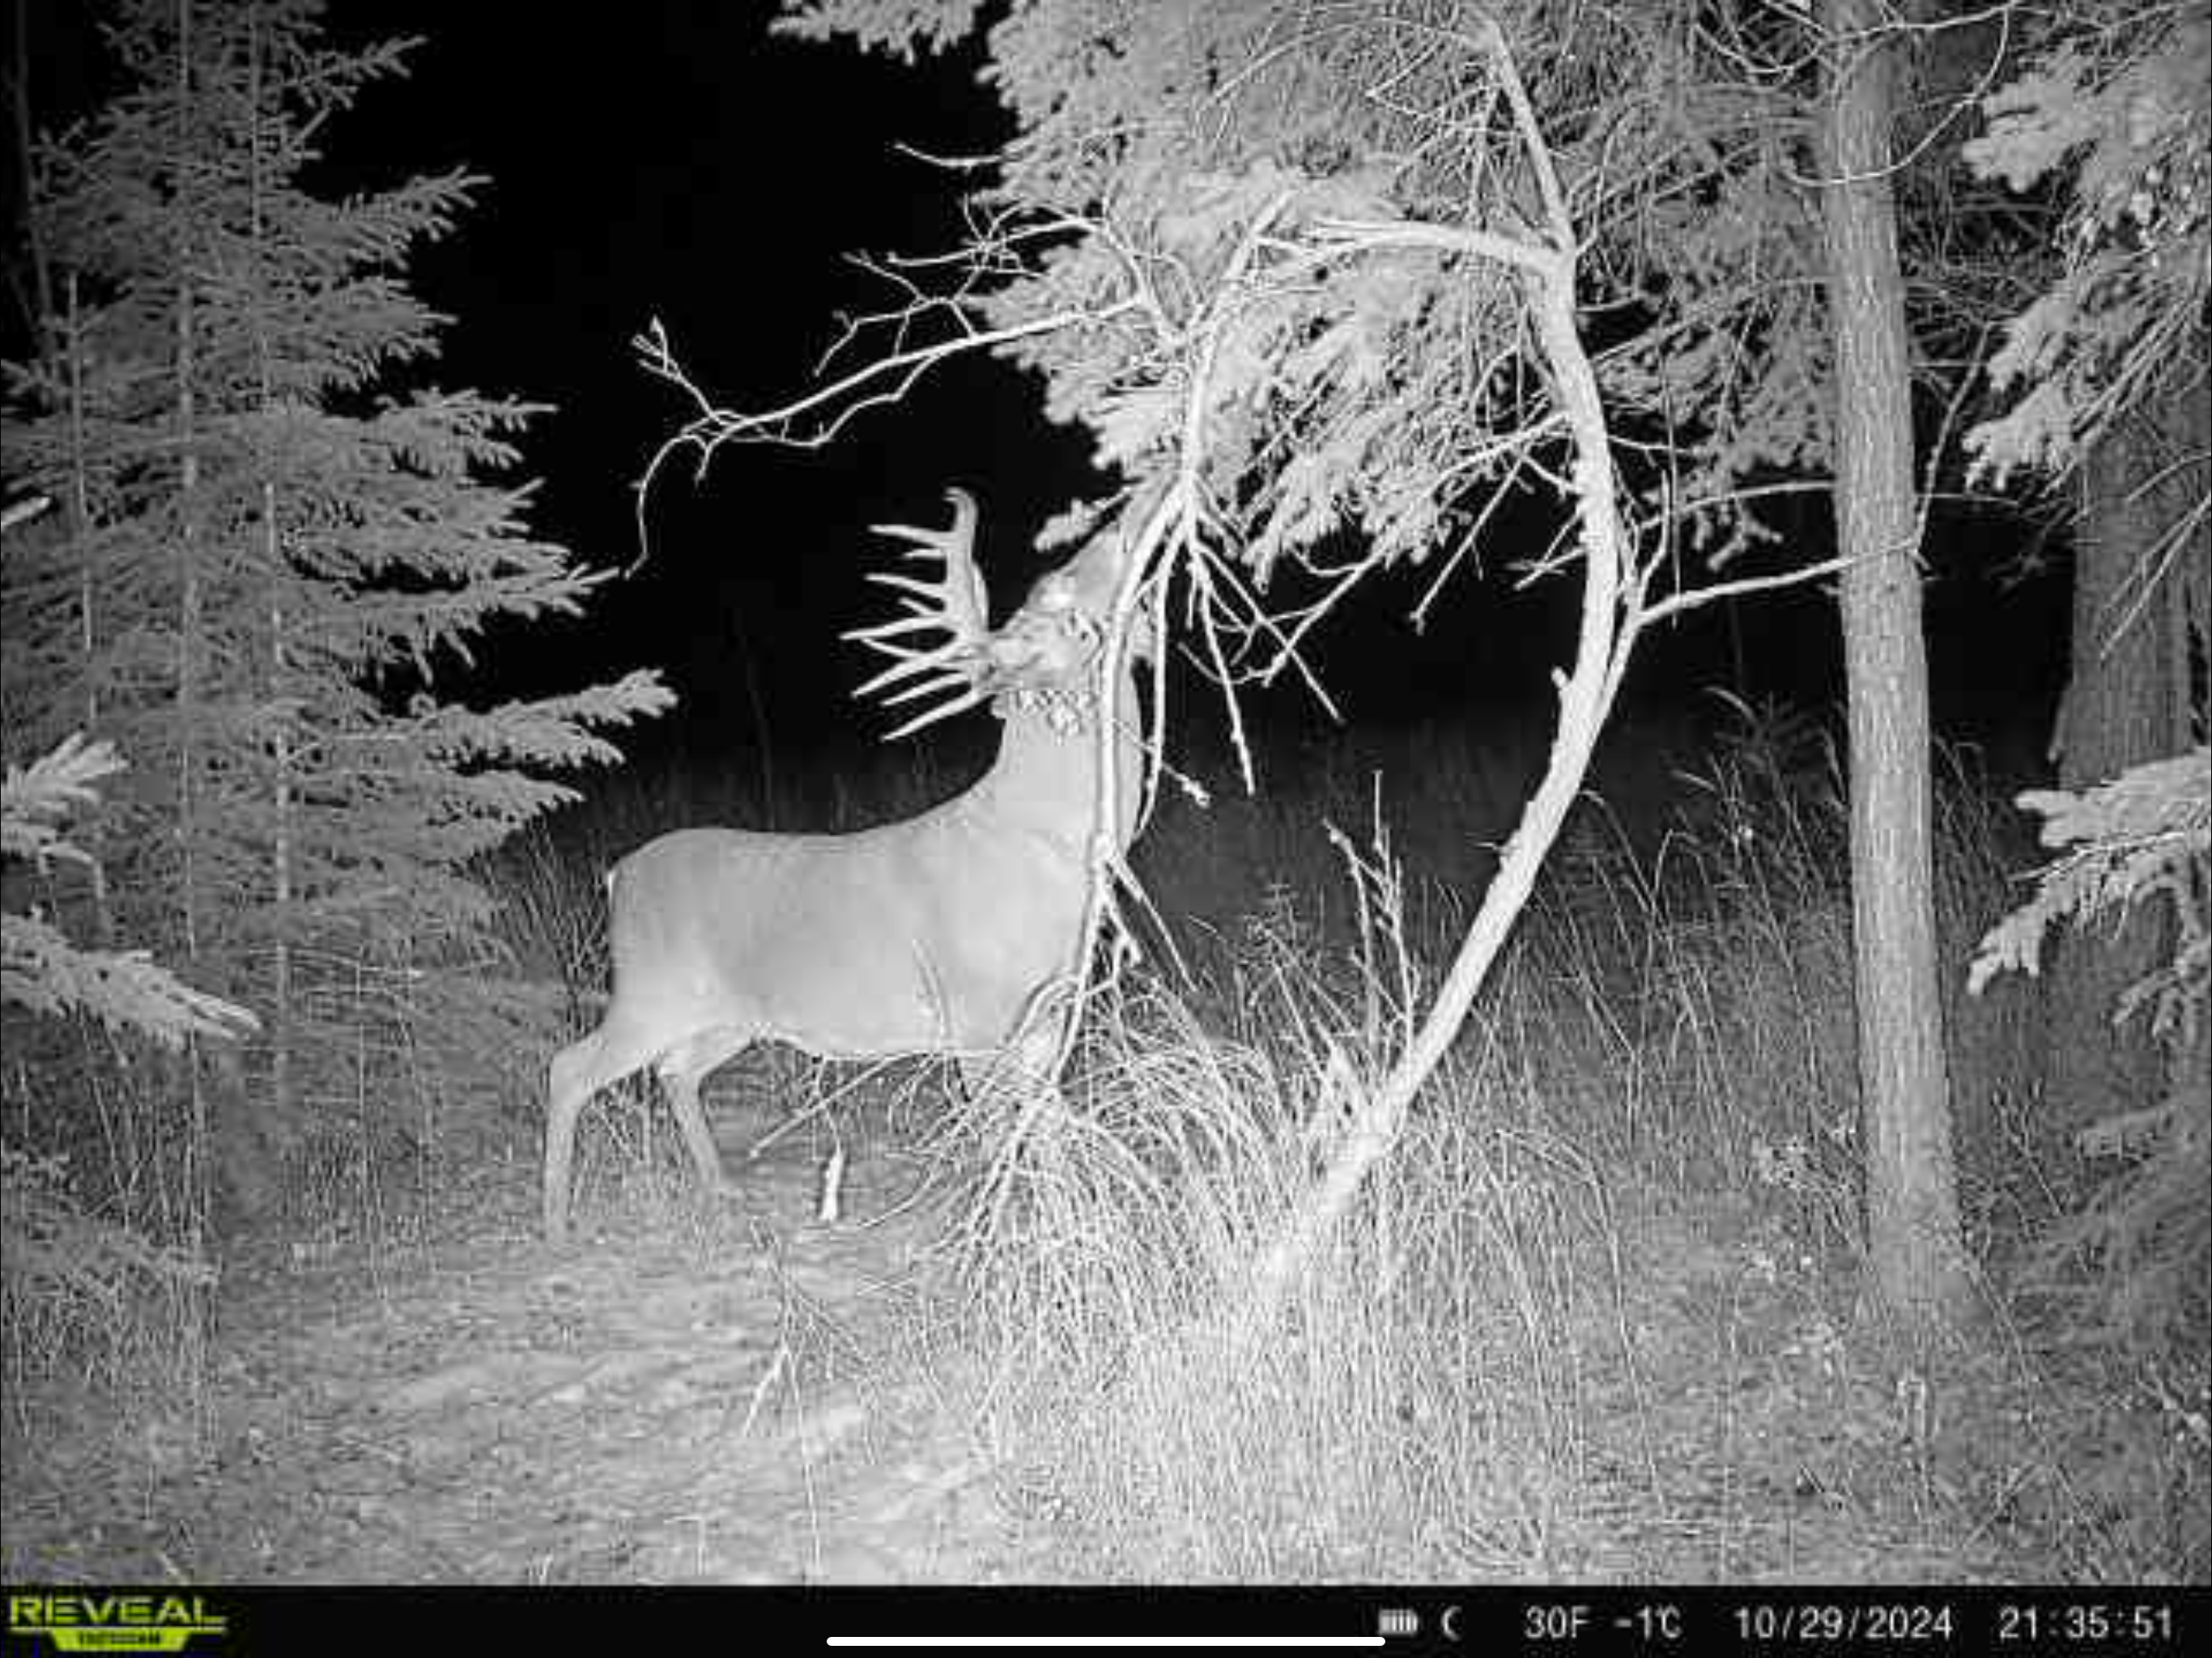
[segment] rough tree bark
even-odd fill
[[[2107,780],[2130,766],[2186,750],[2191,739],[2189,612],[2192,588],[2201,596],[2212,528],[2200,514],[2181,547],[2172,545],[2212,489],[2212,404],[2206,399],[2203,331],[2197,347],[2142,406],[2123,416],[2083,457],[2077,497],[2069,675],[2053,741],[2058,786],[2075,792]],[[2045,975],[2045,1100],[2056,1121],[2071,1129],[2153,1103],[2164,1090],[2164,1059],[2140,1018],[2116,1029],[2112,1017],[2120,993],[2172,956],[2164,920],[2153,906],[2112,929],[2068,933],[2059,939]]]
[[[1835,376],[1835,507],[1839,552],[1851,561],[1839,578],[1848,705],[1855,975],[1869,1271],[1863,1311],[1914,1345],[1971,1321],[1976,1298],[1958,1221],[1933,899],[1929,711],[1915,503],[1906,325],[1890,179],[1891,56],[1877,0],[1826,0],[1820,14],[1828,56],[1816,121],[1824,179],[1820,190]]]

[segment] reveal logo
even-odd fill
[[[180,1653],[195,1635],[222,1636],[227,1630],[227,1619],[208,1611],[204,1597],[194,1594],[9,1594],[7,1597],[7,1626],[14,1650],[26,1649],[17,1644],[43,1635],[59,1653]]]

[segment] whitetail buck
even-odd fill
[[[664,1080],[684,1143],[710,1191],[726,1188],[698,1096],[702,1078],[757,1040],[779,1040],[822,1057],[856,1059],[950,1053],[972,1069],[1005,1057],[1034,1073],[1058,1035],[1051,1021],[1025,1021],[1034,998],[1066,969],[1085,908],[1090,839],[1097,801],[1096,663],[1118,576],[1119,536],[1110,531],[1034,586],[1018,612],[993,633],[983,580],[972,561],[976,507],[967,493],[951,489],[954,521],[945,531],[884,525],[877,531],[918,544],[905,557],[942,559],[943,575],[932,582],[884,574],[871,578],[909,595],[906,616],[853,634],[898,659],[860,694],[910,681],[888,701],[957,692],[893,736],[987,701],[1004,726],[995,762],[967,791],[915,817],[850,834],[775,834],[708,828],[665,834],[622,859],[609,875],[613,1001],[599,1027],[557,1054],[550,1064],[543,1199],[546,1234],[566,1237],[574,1142],[580,1111],[599,1090],[650,1065]],[[1117,684],[1119,843],[1125,847],[1134,822],[1139,761],[1133,673]],[[941,629],[950,637],[931,650],[905,642],[910,635]]]

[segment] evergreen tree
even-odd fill
[[[1641,518],[1721,561],[1771,536],[1757,511],[1778,489],[1829,488],[1863,535],[1843,619],[1852,662],[1855,865],[1883,889],[1861,920],[1857,981],[1871,1238],[1869,1298],[1922,1328],[1953,1322],[1968,1298],[1951,1171],[1931,901],[1925,657],[1921,645],[1898,216],[1890,197],[1893,105],[1839,101],[1840,69],[1870,53],[1886,75],[1904,35],[1803,8],[1378,4],[1322,23],[1299,5],[1170,0],[1113,10],[1040,0],[988,29],[988,76],[1021,129],[986,191],[957,311],[1045,376],[1048,410],[1093,427],[1101,461],[1136,475],[1194,470],[1211,557],[1242,562],[1261,583],[1287,561],[1326,578],[1322,599],[1248,632],[1264,677],[1361,573],[1397,561],[1456,564],[1518,483],[1574,479],[1577,530],[1525,566],[1595,571],[1614,480],[1644,491]],[[1546,244],[1571,261],[1568,324],[1602,313],[1612,343],[1596,362],[1610,421],[1630,420],[1619,449],[1562,459],[1576,402],[1535,294],[1552,266]],[[897,53],[958,39],[980,27],[966,0],[793,0],[783,27]],[[1680,560],[1636,562],[1613,596],[1604,709],[1634,638],[1662,615],[1716,596],[1679,590]],[[1852,435],[1882,446],[1839,465],[1837,366],[1878,321],[1894,382],[1852,410]],[[1879,189],[1820,166],[1807,140],[1819,131],[1882,155]],[[1777,574],[1734,578],[1741,593],[1820,573],[1802,560]],[[685,435],[704,443],[770,429],[702,422]],[[1194,584],[1208,604],[1231,586],[1194,559]],[[1892,289],[1881,305],[1842,309],[1870,281]]]
[[[340,52],[322,44],[319,0],[122,0],[110,35],[126,88],[90,121],[40,149],[30,207],[31,249],[54,307],[12,381],[7,446],[15,477],[63,504],[56,530],[23,537],[6,564],[9,744],[36,751],[86,726],[134,756],[104,826],[105,920],[175,960],[197,985],[256,1010],[264,1027],[244,1076],[189,1069],[196,1103],[212,1103],[220,1173],[248,1209],[269,1197],[273,1151],[297,1135],[317,1082],[362,1059],[362,984],[384,987],[415,1066],[446,1058],[447,1078],[499,1086],[520,1034],[483,1023],[517,1007],[484,974],[491,908],[470,863],[568,793],[545,771],[619,757],[595,729],[659,710],[669,698],[649,673],[564,695],[474,708],[453,682],[493,629],[578,609],[597,579],[526,529],[529,486],[509,482],[529,405],[421,385],[441,321],[405,284],[410,253],[448,231],[478,181],[458,171],[338,201],[310,188],[325,125],[404,64],[401,44]]]
[[[2043,972],[2047,1018],[2046,1107],[2096,1159],[2097,1192],[2043,1239],[2039,1266],[2071,1287],[2091,1266],[2089,1307],[2105,1327],[2202,1358],[2207,1285],[2212,1283],[2212,770],[2206,762],[2206,663],[2212,636],[2212,337],[2205,315],[2212,282],[2212,7],[2114,0],[2037,18],[2022,71],[1990,95],[1966,160],[1978,173],[2061,204],[2063,230],[2028,298],[2008,319],[1990,376],[2008,406],[1967,436],[1984,472],[2075,481],[2071,670],[2055,738],[2059,789],[2023,796],[2054,856],[2028,902],[1985,939],[1974,982],[2008,968]],[[2045,937],[2061,921],[2073,924],[2051,959]]]

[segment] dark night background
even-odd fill
[[[538,534],[610,575],[585,615],[496,629],[435,689],[477,709],[659,670],[679,706],[613,735],[634,763],[562,775],[581,799],[413,892],[399,884],[515,796],[460,790],[480,751],[445,736],[412,790],[379,793],[351,721],[300,765],[274,720],[216,744],[176,742],[204,684],[143,647],[149,787],[119,926],[88,882],[88,920],[180,970],[222,968],[270,1019],[242,1063],[146,1059],[85,1018],[11,1024],[4,1097],[7,1272],[0,1574],[27,1583],[740,1585],[930,1584],[1573,1582],[2035,1586],[2204,1581],[2202,1119],[2121,1098],[2105,993],[2004,974],[1984,997],[1951,994],[1983,930],[2026,896],[2033,820],[2002,799],[2044,781],[2071,601],[2065,546],[2011,506],[1936,506],[1925,535],[1928,659],[1939,753],[1934,950],[1911,882],[1854,871],[1831,771],[1845,696],[1834,597],[1808,586],[1705,608],[1642,641],[1588,780],[1532,887],[1490,881],[1554,733],[1579,572],[1520,590],[1516,566],[1551,551],[1559,506],[1516,502],[1413,631],[1436,564],[1379,574],[1307,642],[1351,730],[1338,736],[1297,681],[1248,697],[1262,794],[1239,799],[1218,694],[1181,669],[1164,760],[1212,793],[1162,788],[1125,892],[1099,878],[1091,798],[1048,762],[918,830],[796,850],[781,835],[910,816],[975,778],[1000,727],[980,711],[886,746],[903,714],[852,701],[881,659],[839,635],[891,613],[875,523],[943,525],[951,484],[982,502],[980,557],[1002,618],[1043,568],[1034,533],[1071,501],[1103,494],[1086,432],[1047,422],[1038,383],[989,357],[958,359],[817,451],[744,446],[663,471],[637,532],[640,473],[693,408],[640,366],[631,341],[655,319],[714,403],[758,413],[811,391],[841,319],[894,301],[848,255],[941,254],[961,239],[960,178],[907,154],[985,155],[1012,136],[969,49],[912,65],[771,36],[768,0],[571,7],[526,0],[329,0],[329,48],[416,36],[407,68],[324,126],[305,190],[332,201],[459,169],[480,176],[476,207],[397,273],[450,324],[422,383],[551,406],[520,439]],[[99,33],[111,0],[6,0],[0,66],[38,131],[94,115],[119,86]],[[1770,521],[1782,538],[1728,574],[1774,574],[1832,556],[1828,505],[1811,485]],[[27,355],[19,168],[10,168],[0,361]],[[983,1072],[985,1017],[1051,1035],[1066,1005],[1069,1054]],[[1142,973],[1068,903],[1077,843],[1085,905],[1115,897]],[[628,884],[601,878],[665,830],[706,823],[772,833],[665,840]],[[210,811],[192,789],[252,736],[268,745]],[[1958,441],[1978,413],[1921,404],[1917,435]],[[714,1059],[713,1116],[684,1110],[685,1077]],[[290,619],[278,604],[261,635],[280,689]],[[412,664],[374,685],[392,708],[420,683]]]
[[[373,188],[458,165],[485,177],[475,210],[409,267],[416,288],[453,319],[434,380],[555,405],[525,439],[527,471],[542,480],[536,530],[605,568],[635,558],[633,481],[687,408],[636,365],[630,338],[658,316],[695,381],[720,404],[759,409],[804,393],[842,312],[880,306],[885,289],[846,261],[848,252],[927,252],[951,246],[959,227],[952,176],[899,151],[964,155],[993,148],[1011,129],[975,75],[977,51],[911,65],[769,36],[768,3],[652,4],[623,10],[422,0],[338,0],[328,15],[336,44],[417,35],[409,77],[380,84],[325,132],[325,192]],[[882,555],[870,521],[937,521],[946,483],[964,483],[983,500],[982,558],[1002,610],[1042,566],[1026,543],[1048,513],[1093,486],[1084,434],[1046,422],[1025,377],[995,361],[969,358],[934,372],[902,406],[872,411],[826,450],[726,447],[702,483],[684,464],[666,470],[649,503],[650,559],[582,617],[499,641],[483,695],[562,689],[637,665],[663,668],[682,707],[629,744],[641,760],[742,766],[763,721],[787,765],[889,729],[846,697],[869,665],[839,632],[884,614],[886,598],[859,578]],[[1352,724],[1549,720],[1547,675],[1571,638],[1571,583],[1514,594],[1506,566],[1541,547],[1547,524],[1506,520],[1482,549],[1487,576],[1464,568],[1419,636],[1402,620],[1430,572],[1405,570],[1374,583],[1316,639],[1330,689]],[[1929,533],[1930,659],[1939,728],[1987,747],[2003,774],[2039,762],[2063,663],[2064,583],[2004,579],[2027,532],[2001,514],[1937,512]],[[1729,621],[1712,610],[1643,643],[1625,708],[1713,712],[1712,686],[1832,714],[1841,698],[1839,642],[1830,599],[1813,592],[1760,598]],[[42,129],[88,109],[107,83],[91,7],[29,5],[33,118]],[[1302,693],[1283,689],[1247,708],[1278,732],[1311,732],[1322,719]],[[1212,746],[1212,705],[1187,697],[1175,747]],[[1826,552],[1826,510],[1802,514],[1802,556]]]

